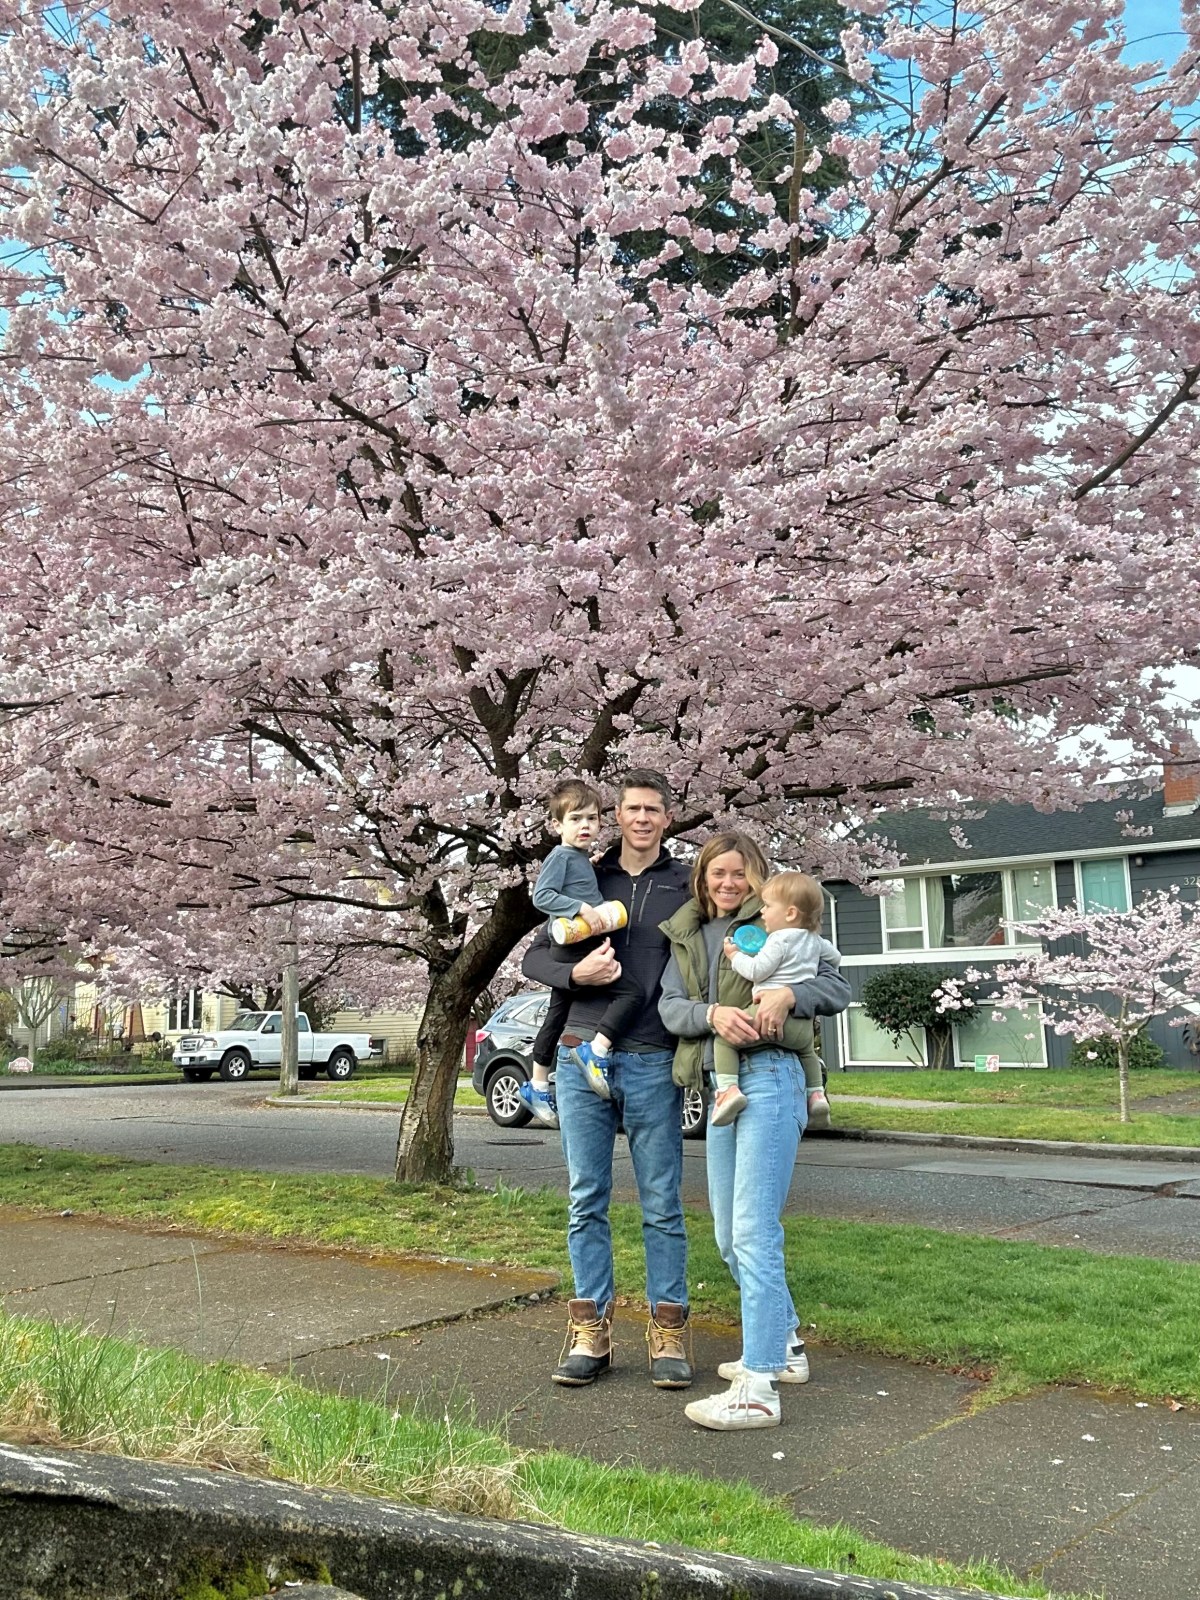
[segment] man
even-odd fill
[[[642,1211],[649,1308],[647,1336],[651,1382],[658,1388],[685,1388],[694,1377],[685,1346],[687,1320],[686,1243],[682,1205],[681,1092],[671,1080],[676,1041],[661,1022],[657,1003],[670,945],[659,927],[691,898],[691,869],[663,847],[663,836],[672,819],[670,789],[661,774],[643,768],[627,773],[614,811],[621,837],[596,866],[598,886],[604,900],[619,900],[627,907],[628,925],[571,966],[554,958],[544,929],[531,944],[523,963],[524,976],[549,987],[569,990],[572,999],[557,1058],[556,1095],[569,1181],[568,1245],[577,1296],[569,1302],[568,1351],[551,1377],[568,1387],[589,1384],[611,1367],[614,1272],[609,1214],[613,1153],[618,1125],[625,1128]],[[609,1099],[594,1092],[567,1053],[594,1034],[608,1004],[602,990],[623,972],[639,979],[644,1002],[609,1054]],[[850,994],[836,969],[823,965],[802,1001],[782,987],[760,1005],[759,1025],[764,1037],[779,1026],[792,1001],[798,1015],[843,1010]],[[747,1042],[760,1036],[752,1024],[745,1022]]]
[[[621,900],[628,910],[628,925],[571,966],[555,959],[544,929],[525,955],[524,975],[549,987],[570,989],[572,1002],[558,1051],[556,1094],[569,1180],[568,1243],[577,1296],[569,1302],[569,1350],[552,1375],[557,1384],[585,1386],[611,1366],[614,1275],[609,1212],[614,1144],[619,1125],[625,1128],[642,1210],[650,1315],[647,1333],[651,1380],[657,1387],[681,1388],[693,1381],[684,1341],[687,1318],[686,1243],[682,1205],[681,1091],[671,1081],[675,1039],[665,1030],[658,1013],[659,987],[669,947],[658,927],[690,899],[690,869],[662,847],[663,835],[671,820],[672,795],[663,776],[651,770],[634,770],[622,782],[615,814],[621,837],[595,867],[603,900]],[[594,1035],[608,1004],[604,989],[623,973],[639,980],[643,1004],[621,1036],[612,1041],[608,1074],[611,1099],[595,1094],[566,1052]]]

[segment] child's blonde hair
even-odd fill
[[[813,932],[820,932],[824,914],[824,895],[820,883],[810,875],[796,871],[782,871],[773,875],[763,884],[761,892],[763,899],[769,897],[797,909],[801,926]]]

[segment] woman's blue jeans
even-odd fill
[[[803,1069],[793,1053],[769,1048],[742,1056],[739,1081],[748,1103],[732,1124],[707,1130],[707,1160],[709,1194],[717,1245],[740,1290],[743,1340],[742,1363],[747,1370],[763,1373],[777,1372],[786,1366],[788,1336],[799,1322],[786,1280],[782,1213],[789,1189],[799,1142],[807,1122],[807,1102]]]
[[[682,1176],[681,1092],[672,1081],[672,1051],[641,1053],[615,1051],[609,1056],[612,1101],[601,1100],[588,1086],[567,1053],[561,1046],[557,1058],[555,1086],[563,1149],[569,1176],[568,1244],[577,1298],[592,1300],[601,1310],[615,1295],[612,1243],[609,1216],[614,1146],[619,1123],[624,1126],[639,1193],[646,1264],[647,1297],[653,1312],[660,1302],[687,1305],[686,1242],[681,1194]]]

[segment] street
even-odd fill
[[[1010,1239],[1185,1261],[1200,1261],[1200,1164],[1017,1154],[900,1143],[815,1138],[802,1144],[787,1209],[790,1214],[919,1225]],[[266,1078],[249,1083],[14,1090],[0,1093],[0,1140],[151,1160],[294,1172],[338,1172],[386,1177],[392,1169],[399,1113],[310,1106],[275,1107],[264,1104],[274,1085]],[[485,1184],[566,1190],[558,1135],[533,1128],[503,1131],[482,1115],[460,1114],[454,1119],[457,1162]],[[706,1204],[703,1140],[684,1145],[684,1197],[691,1206]],[[623,1139],[618,1144],[615,1177],[618,1198],[636,1198],[631,1168]]]

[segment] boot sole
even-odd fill
[[[557,1372],[551,1373],[551,1381],[561,1386],[578,1387],[587,1386],[595,1382],[597,1378],[611,1371],[612,1367],[611,1362],[599,1368],[593,1373],[586,1376],[574,1376]]]
[[[693,1378],[681,1379],[661,1379],[651,1377],[652,1386],[661,1389],[683,1389],[691,1386],[694,1380]]]

